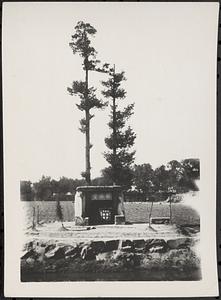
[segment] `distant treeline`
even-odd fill
[[[195,180],[200,179],[200,164],[199,159],[191,159],[182,160],[181,162],[174,160],[165,165],[162,165],[154,170],[151,165],[147,163],[139,165],[134,165],[133,170],[133,178],[131,187],[125,191],[126,201],[136,201],[159,200],[163,201],[167,198],[169,194],[176,194],[199,190],[195,184]],[[26,201],[31,201],[36,200],[40,201],[61,200],[74,200],[76,188],[81,185],[86,185],[86,181],[83,179],[73,179],[62,177],[58,180],[55,180],[47,176],[42,176],[42,178],[37,182],[32,183],[31,181],[21,181],[20,186],[21,200]],[[104,176],[98,177],[92,180],[92,185],[111,185],[110,179]]]

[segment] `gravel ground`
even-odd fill
[[[41,239],[53,239],[77,241],[96,240],[102,240],[125,239],[140,239],[155,238],[172,239],[176,238],[185,237],[177,229],[176,225],[153,225],[150,228],[148,224],[115,225],[101,225],[84,227],[80,226],[75,226],[73,222],[64,222],[64,225],[67,230],[62,230],[61,223],[55,222],[56,223],[46,224],[37,227],[37,231],[31,231],[26,232],[26,237],[33,237]]]

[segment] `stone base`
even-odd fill
[[[123,215],[115,215],[115,225],[125,225],[125,216]]]
[[[170,224],[170,218],[168,217],[154,217],[150,219],[150,224]]]
[[[75,220],[75,225],[80,226],[88,226],[89,224],[89,217],[81,218],[83,217],[76,217]]]

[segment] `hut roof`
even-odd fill
[[[115,185],[111,186],[78,186],[76,189],[76,191],[93,191],[95,192],[104,191],[108,192],[109,191],[121,190],[123,188],[119,185]]]

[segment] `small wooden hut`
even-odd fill
[[[124,198],[121,186],[114,185],[112,186],[81,186],[77,187],[76,191],[75,200],[75,218],[87,219],[89,225],[108,224],[125,224],[124,202]]]

